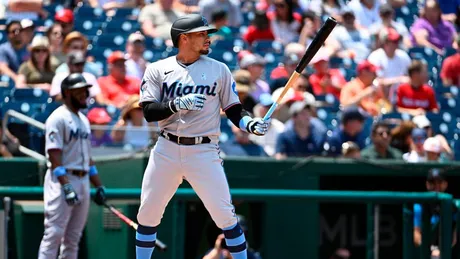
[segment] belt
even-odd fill
[[[82,170],[67,170],[67,172],[71,174],[79,177],[83,177],[87,175],[86,174],[89,172]]]
[[[185,137],[177,136],[173,134],[162,131],[160,132],[160,136],[161,136],[170,141],[180,145],[193,145],[200,144],[211,143],[211,139],[208,137]]]

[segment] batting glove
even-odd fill
[[[94,202],[99,205],[102,206],[106,201],[105,189],[104,186],[101,186],[97,187],[96,193],[94,198]]]
[[[261,118],[251,118],[248,116],[246,116],[241,119],[240,124],[240,128],[248,132],[258,136],[262,136],[266,134],[270,125],[271,122],[271,118],[266,121],[265,121]]]
[[[65,199],[67,203],[67,204],[71,206],[79,203],[78,195],[77,195],[72,186],[70,183],[66,183],[68,184],[63,185],[63,190],[65,195]]]
[[[177,97],[173,102],[176,111],[181,110],[199,111],[203,109],[204,103],[206,99],[205,95],[201,94],[188,94],[186,95],[181,97]]]

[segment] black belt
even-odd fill
[[[82,177],[87,176],[85,175],[89,172],[82,170],[68,170],[66,171],[73,175],[80,177]]]
[[[198,144],[211,143],[211,139],[208,137],[183,137],[177,136],[173,134],[162,131],[160,132],[160,136],[161,136],[170,141],[180,145],[194,145]]]

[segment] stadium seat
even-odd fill
[[[28,88],[26,89],[21,89],[13,88],[10,93],[11,99],[15,102],[22,101],[26,101],[30,103],[38,103],[42,104],[48,102],[50,97],[48,93],[47,92],[37,88],[33,89]]]
[[[211,47],[214,49],[231,51],[236,52],[238,52],[244,49],[247,49],[248,46],[247,45],[241,38],[233,38],[235,39],[223,40],[216,40],[213,42]]]
[[[138,16],[140,12],[140,9],[138,8],[119,8],[121,9],[116,9],[114,16],[111,18],[119,20],[120,19],[136,21]]]
[[[79,21],[75,23],[75,30],[80,32],[84,34],[85,36],[89,37],[93,37],[101,34],[101,30],[103,26],[104,22],[98,21],[92,21],[91,19],[87,19],[83,20],[84,19],[79,19]]]
[[[49,4],[43,6],[43,10],[44,9],[49,13],[49,17],[54,17],[55,14],[59,11],[65,8],[64,7],[64,6],[60,4],[53,3],[49,3]]]
[[[146,50],[150,50],[156,52],[162,52],[166,50],[167,48],[167,46],[164,40],[160,38],[145,37],[145,42]]]
[[[31,103],[23,101],[21,102],[12,102],[12,101],[1,104],[0,109],[2,118],[5,115],[8,110],[13,110],[17,112],[21,113],[29,117],[32,117],[32,115],[42,110],[44,105],[43,104]],[[24,122],[15,118],[10,117],[9,121],[10,123],[14,123],[23,124]]]
[[[7,42],[8,38],[7,40],[7,36],[6,31],[2,30],[1,32],[0,30],[0,44],[5,43],[3,42]]]
[[[81,6],[76,8],[74,12],[75,13],[75,17],[78,17],[78,19],[82,19],[96,21],[106,21],[107,17],[107,16],[103,9],[101,8],[93,8],[87,5],[83,5]]]
[[[210,52],[209,57],[213,58],[219,61],[224,63],[228,66],[230,70],[234,70],[237,66],[237,58],[236,53],[230,51],[214,50]]]
[[[284,49],[283,45],[281,43],[271,40],[257,40],[252,43],[252,44],[251,48],[254,53],[258,53],[262,55],[262,56],[267,53],[283,53]]]
[[[125,49],[125,45],[127,38],[127,36],[120,34],[108,34],[104,33],[104,34],[98,36],[94,41],[94,47],[99,47],[108,48],[112,50],[123,50]]]
[[[132,33],[141,30],[140,25],[141,24],[136,21],[127,20],[122,18],[123,19],[113,19],[113,18],[108,20],[103,30],[104,35],[105,33],[113,35],[113,31],[114,32],[121,34],[126,34],[126,38],[127,37]]]

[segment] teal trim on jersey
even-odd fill
[[[57,167],[53,170],[53,174],[57,177],[66,175],[66,170],[63,166],[59,166]]]
[[[89,176],[93,176],[98,174],[98,169],[97,171],[96,165],[92,165],[91,167],[90,165],[89,172]]]

